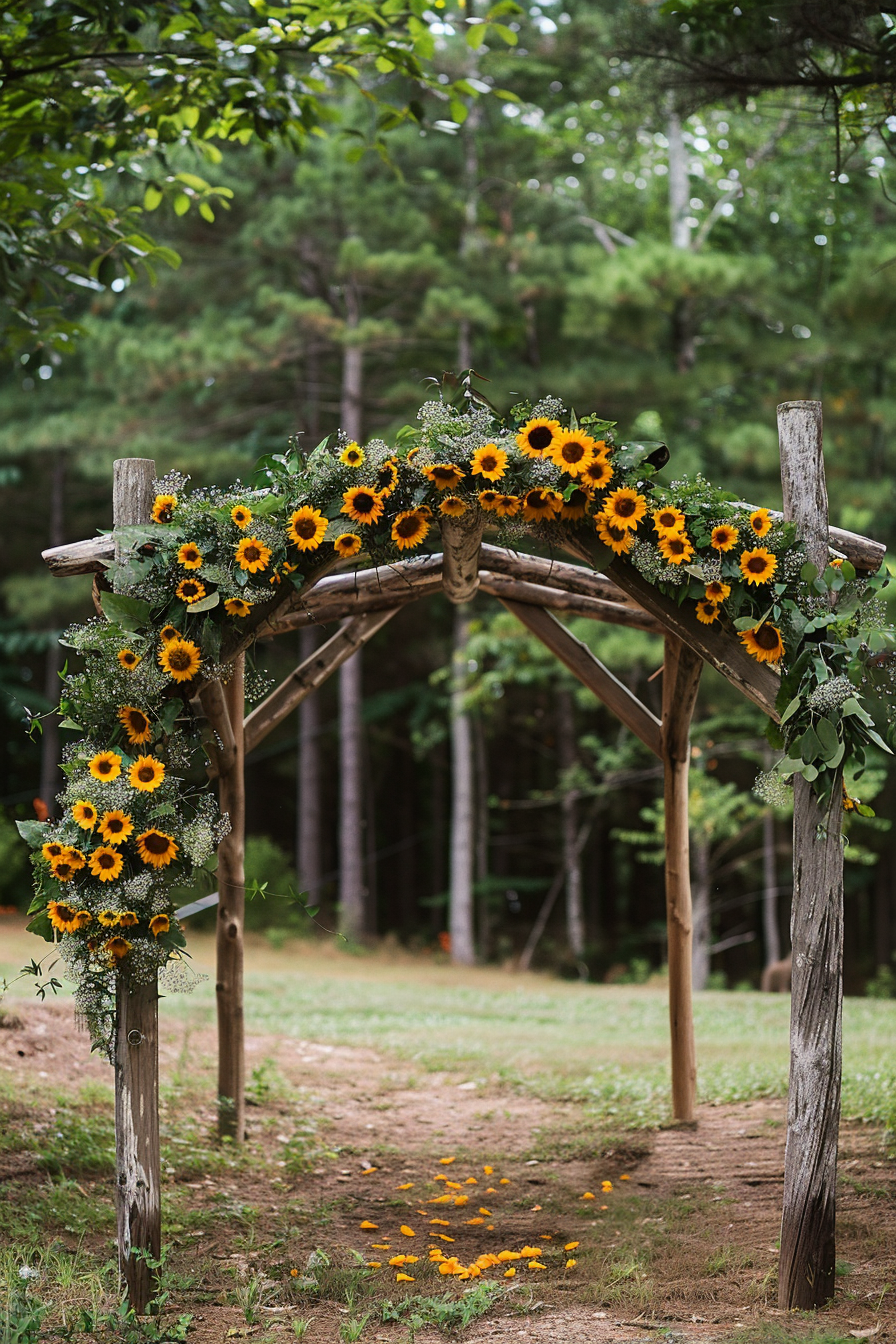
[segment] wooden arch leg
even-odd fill
[[[693,1122],[696,1104],[696,1061],[692,998],[692,914],[689,857],[689,807],[688,784],[690,749],[689,732],[703,661],[679,639],[670,635],[665,640],[663,687],[662,732],[664,775],[665,861],[673,1117],[678,1121]]]
[[[244,850],[245,846],[244,719],[244,653],[234,660],[232,677],[223,691],[235,747],[228,769],[220,774],[220,808],[230,816],[231,831],[221,842],[218,851],[218,874],[219,898],[216,942],[217,960],[216,991],[219,1055],[218,1084],[218,1135],[242,1142],[245,1132],[245,1071],[243,981],[243,939],[245,900]]]

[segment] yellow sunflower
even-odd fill
[[[150,755],[145,755],[140,757],[130,766],[128,774],[130,784],[139,791],[154,791],[163,781],[165,774],[165,765]]]
[[[176,595],[189,606],[206,596],[206,589],[203,583],[196,579],[188,578],[181,581],[176,590]]]
[[[201,659],[199,648],[191,641],[176,637],[163,646],[159,654],[159,663],[175,682],[190,681],[200,667]]]
[[[131,928],[136,926],[139,922],[139,918],[134,910],[120,912],[118,919],[118,926],[124,928]]]
[[[673,532],[679,532],[684,530],[686,521],[685,516],[682,511],[672,506],[667,505],[653,511],[653,523],[655,531],[661,536]]]
[[[72,815],[78,826],[86,830],[92,830],[96,823],[98,814],[96,809],[92,803],[86,800],[79,800],[71,807]]]
[[[414,548],[422,542],[428,533],[431,524],[416,510],[411,510],[400,513],[392,524],[391,536],[399,550],[410,549]]]
[[[717,604],[722,602],[730,596],[731,590],[731,586],[719,580],[715,580],[707,584],[705,590],[705,598],[709,601]]]
[[[365,459],[365,454],[356,441],[350,441],[340,454],[340,460],[343,464],[353,468],[357,468],[361,466]]]
[[[287,534],[300,551],[309,551],[318,548],[327,530],[328,523],[319,510],[306,505],[299,508],[291,516]]]
[[[124,729],[130,743],[136,745],[142,744],[150,740],[152,736],[152,727],[148,716],[141,710],[132,706],[123,706],[118,711],[117,716]]]
[[[483,510],[489,512],[493,511],[497,512],[498,501],[502,498],[501,493],[491,489],[487,489],[479,492],[478,497],[478,503]]]
[[[545,418],[535,418],[530,420],[521,428],[516,437],[517,444],[524,455],[533,459],[542,458],[551,447],[556,437],[563,432],[558,421]]]
[[[580,432],[565,431],[555,437],[547,453],[557,466],[573,477],[579,477],[594,461],[594,440],[587,434]]]
[[[178,561],[182,567],[188,570],[195,570],[201,568],[203,561],[203,556],[194,543],[189,542],[184,544],[179,548],[178,555]]]
[[[767,621],[741,632],[740,639],[752,657],[760,662],[777,663],[783,657],[785,650],[783,641],[779,629]]]
[[[120,912],[109,909],[105,909],[100,911],[97,917],[99,922],[103,927],[114,928],[119,924]]]
[[[449,495],[442,499],[439,505],[439,512],[444,515],[450,517],[457,517],[462,515],[466,511],[467,505],[463,499],[454,495]]]
[[[178,502],[176,494],[163,494],[155,497],[152,512],[152,520],[165,525],[171,521],[173,511]]]
[[[471,475],[480,475],[485,479],[493,482],[499,480],[505,473],[507,465],[507,452],[499,448],[493,443],[489,443],[476,450],[471,460]]]
[[[441,463],[424,468],[424,474],[436,487],[440,491],[447,489],[454,489],[464,477],[465,473],[453,463]]]
[[[658,543],[658,549],[669,564],[679,565],[688,563],[694,556],[694,547],[691,541],[686,535],[679,533],[670,533],[659,537]]]
[[[560,518],[568,520],[577,520],[586,516],[591,497],[590,492],[582,487],[577,487],[564,502],[560,511]]]
[[[518,514],[522,505],[521,499],[517,496],[510,494],[499,495],[494,505],[494,510],[500,517],[512,517]]]
[[[104,814],[100,823],[99,833],[107,845],[116,846],[122,843],[129,837],[133,830],[133,824],[131,816],[120,810],[111,810]]]
[[[717,620],[721,609],[719,603],[704,598],[697,601],[696,606],[696,612],[697,620],[703,624],[711,624]]]
[[[607,459],[611,453],[611,449],[605,440],[599,440],[594,442],[594,455],[595,461],[602,461]]]
[[[394,492],[398,482],[398,472],[397,465],[394,459],[390,458],[383,462],[378,472],[376,484],[376,488],[384,500]]]
[[[170,920],[168,915],[164,914],[157,914],[150,919],[149,924],[149,929],[153,936],[157,938],[162,934],[169,932],[170,926]]]
[[[63,854],[63,858],[72,864],[77,871],[85,867],[86,861],[84,854],[77,848],[73,846],[66,846]]]
[[[630,551],[634,540],[634,535],[631,529],[618,527],[603,515],[599,515],[596,520],[596,525],[599,539],[617,555],[626,554]]]
[[[67,903],[50,900],[47,907],[47,912],[51,925],[60,932],[71,934],[77,932],[88,925],[92,920],[91,912],[84,910],[78,910]]]
[[[603,511],[609,521],[614,527],[626,529],[635,529],[646,513],[647,503],[645,497],[630,487],[623,487],[615,490],[608,495],[603,507]]]
[[[606,488],[611,481],[614,473],[610,463],[604,458],[596,458],[579,474],[579,479],[583,484],[597,490]]]
[[[765,537],[772,527],[772,521],[769,514],[769,510],[765,508],[759,508],[751,513],[749,519],[750,526],[754,534],[759,538]]]
[[[224,604],[225,612],[229,615],[237,617],[246,617],[251,610],[251,604],[242,599],[234,598],[225,600]]]
[[[121,756],[111,751],[104,751],[95,755],[89,763],[89,771],[94,778],[106,782],[110,782],[116,779],[121,773]]]
[[[159,638],[164,644],[180,637],[180,631],[173,624],[166,624],[159,632]]]
[[[420,451],[419,446],[415,446],[409,450],[406,456],[406,463],[412,463]]]
[[[51,861],[51,874],[57,880],[64,883],[73,880],[78,868],[74,863],[64,855]]]
[[[104,882],[115,880],[121,873],[123,866],[123,856],[114,848],[110,846],[100,846],[90,855],[89,864],[90,871],[99,881]]]
[[[137,839],[137,845],[140,856],[144,863],[159,868],[166,866],[172,862],[178,853],[179,847],[171,836],[159,830],[152,828],[142,833]]]
[[[344,558],[349,558],[359,553],[362,545],[360,537],[356,533],[348,532],[336,537],[333,544],[337,554]]]
[[[767,583],[773,576],[777,567],[777,557],[764,548],[759,548],[742,552],[739,563],[741,571],[747,583],[757,585]]]
[[[232,521],[241,531],[248,525],[252,518],[251,510],[246,505],[236,505],[231,511],[230,516]]]
[[[113,962],[122,960],[130,952],[132,945],[128,940],[119,936],[108,939],[103,946],[105,951],[109,955]]]
[[[738,530],[729,524],[720,524],[713,528],[711,536],[711,546],[721,552],[727,552],[735,546],[738,540]]]
[[[118,652],[117,659],[120,665],[126,670],[131,671],[138,665],[141,660],[140,656],[128,648],[124,648]]]
[[[384,505],[383,497],[376,491],[368,487],[355,487],[345,492],[343,496],[344,502],[341,512],[356,522],[366,524],[375,523],[382,516]]]
[[[551,521],[556,515],[562,506],[562,497],[552,490],[537,488],[529,490],[523,497],[522,504],[522,516],[527,521]]]
[[[241,569],[254,574],[266,568],[272,553],[271,549],[265,545],[255,536],[241,539],[235,550],[235,558]]]
[[[64,854],[65,846],[56,841],[50,841],[43,844],[41,848],[42,857],[49,862],[59,858]]]

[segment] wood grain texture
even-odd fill
[[[244,856],[245,846],[245,797],[243,723],[245,710],[244,683],[244,654],[234,658],[232,676],[223,691],[236,751],[228,769],[220,778],[219,801],[221,812],[229,815],[231,830],[219,845],[217,875],[219,898],[216,932],[216,996],[218,1032],[218,1135],[240,1143],[245,1138],[245,1059],[243,985],[245,890]]]
[[[458,518],[440,517],[443,552],[443,586],[447,599],[455,605],[469,601],[475,594],[479,585],[479,556],[485,519],[478,510],[469,509]]]
[[[93,573],[102,573],[115,558],[115,544],[111,535],[97,537],[49,548],[41,552],[42,558],[54,576],[63,577]]]
[[[403,607],[412,602],[441,590],[441,570],[434,573],[422,574],[410,584],[386,588],[370,585],[360,585],[354,590],[338,590],[334,593],[312,591],[304,608],[281,615],[267,637],[273,637],[288,631],[340,621],[359,614]],[[321,587],[329,581],[324,580]]]
[[[626,603],[607,601],[539,583],[517,580],[505,574],[494,574],[486,570],[480,570],[480,590],[494,596],[584,616],[599,621],[643,630],[648,632],[662,634],[663,628],[655,617]]]
[[[689,791],[690,727],[703,664],[700,656],[674,636],[666,636],[664,652],[662,726],[664,771],[665,877],[669,978],[669,1001],[673,1116],[688,1123],[694,1119],[696,1103],[696,1062],[692,994],[692,913],[689,840]]]
[[[214,736],[208,743],[208,750],[218,776],[226,774],[232,767],[237,755],[237,744],[231,724],[224,687],[219,680],[207,683],[197,698],[201,712],[204,714]]]
[[[626,594],[611,579],[584,566],[483,543],[480,553],[480,566],[492,572],[507,575],[518,580],[543,584],[566,591],[622,604],[634,605]]]
[[[549,648],[568,669],[585,685],[633,732],[658,756],[662,757],[661,725],[659,720],[605,666],[548,611],[538,606],[501,599],[504,606]]]
[[[792,982],[788,1115],[779,1275],[779,1305],[785,1309],[820,1307],[833,1296],[835,1284],[835,1213],[842,1056],[843,871],[841,772],[837,772],[830,806],[822,811],[809,783],[797,774],[794,780],[794,882],[791,914]],[[785,516],[794,521],[813,563],[820,567],[827,560],[827,502],[822,451],[821,403],[785,403],[777,409]]]

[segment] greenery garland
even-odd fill
[[[591,415],[579,419],[554,397],[517,405],[503,418],[474,390],[467,375],[460,407],[443,394],[421,407],[418,426],[401,429],[392,448],[378,438],[362,447],[342,434],[328,437],[305,458],[297,450],[261,459],[250,483],[186,492],[186,479],[173,474],[158,482],[151,524],[116,530],[120,559],[109,566],[102,618],[70,629],[62,642],[81,658],[84,670],[65,673],[61,725],[79,735],[64,752],[60,821],[18,823],[33,852],[35,893],[30,930],[60,944],[94,1040],[110,1049],[116,972],[125,967],[132,984],[162,976],[167,989],[181,987],[186,976],[173,894],[214,864],[216,846],[229,829],[205,783],[194,783],[203,745],[202,722],[191,701],[202,684],[230,676],[228,652],[290,590],[302,591],[335,562],[365,557],[375,565],[418,553],[438,537],[437,521],[479,511],[501,545],[516,546],[527,534],[548,547],[585,534],[598,569],[622,555],[662,592],[694,607],[700,623],[732,625],[752,657],[781,670],[781,726],[769,725],[772,742],[786,751],[776,770],[784,778],[799,772],[827,800],[845,760],[860,775],[869,743],[889,751],[881,731],[894,738],[893,630],[880,597],[887,576],[858,577],[850,562],[835,558],[819,575],[793,529],[763,508],[749,509],[699,476],[663,487],[654,480],[658,444],[615,444],[612,423]],[[844,807],[872,814],[844,791]]]

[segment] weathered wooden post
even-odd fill
[[[144,1314],[154,1294],[156,1277],[149,1261],[159,1259],[161,1246],[160,1161],[158,1099],[158,988],[155,980],[149,984],[131,984],[126,967],[119,971],[116,990],[117,1025],[114,1047],[118,1265],[125,1282],[130,1305],[137,1314]],[[151,521],[155,464],[149,459],[125,459],[114,462],[113,491],[113,523],[121,527]]]
[[[665,636],[662,709],[662,749],[664,768],[665,861],[673,1117],[680,1122],[692,1122],[696,1104],[696,1060],[692,997],[692,910],[689,859],[689,794],[690,726],[702,669],[702,659],[676,636]]]
[[[824,1304],[835,1292],[835,1195],[840,1111],[843,924],[843,875],[841,774],[838,770],[828,808],[820,807],[809,783],[799,774],[794,777],[794,874],[791,932],[793,954],[788,1118],[779,1276],[779,1307],[811,1310]],[[818,401],[784,403],[777,408],[785,518],[794,520],[811,561],[822,574],[829,559],[828,506],[822,449],[822,406]]]
[[[221,761],[219,799],[221,811],[229,814],[231,830],[218,847],[218,880],[219,898],[216,940],[217,959],[216,992],[219,1044],[218,1097],[218,1135],[240,1142],[245,1138],[245,1065],[243,987],[245,888],[244,858],[245,842],[244,720],[245,708],[244,681],[244,653],[234,659],[232,675],[224,689],[224,700],[233,748]]]

